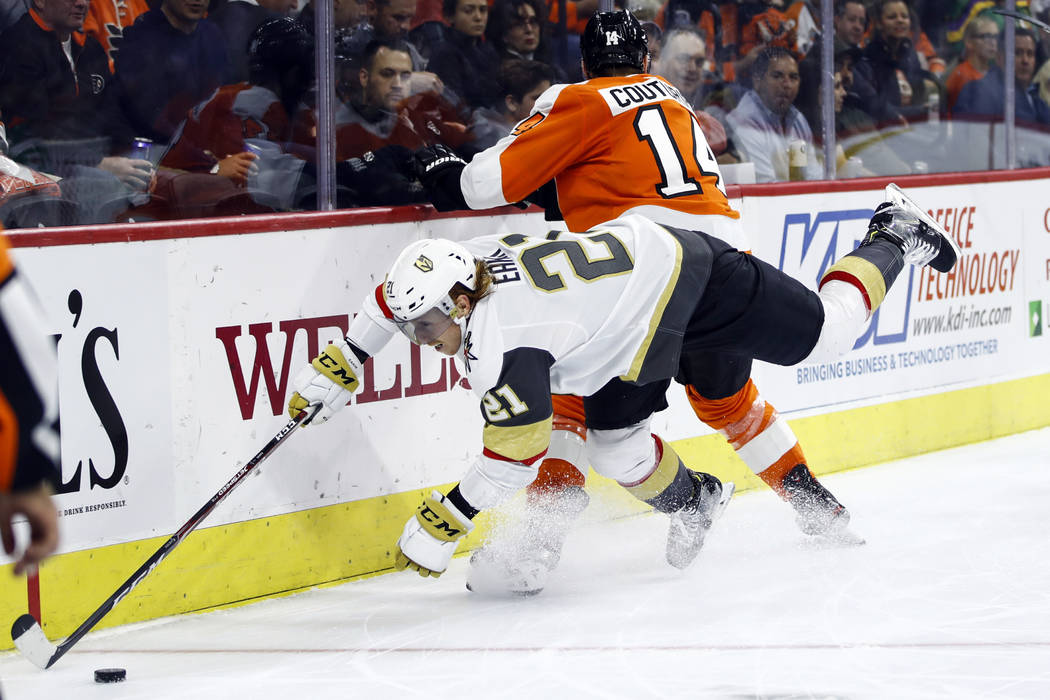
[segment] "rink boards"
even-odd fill
[[[489,232],[545,232],[549,225],[535,212],[444,219],[423,208],[378,211],[15,233],[13,256],[37,288],[59,342],[63,439],[62,552],[42,569],[37,596],[46,632],[53,638],[69,633],[285,423],[284,406],[291,377],[320,347],[344,333],[349,319],[403,246],[424,236],[463,238]],[[852,353],[835,363],[787,368],[756,366],[754,376],[764,396],[790,420],[817,472],[851,468],[1050,424],[1050,206],[1050,172],[1045,170],[941,178],[901,178],[900,184],[957,235],[964,257],[953,275],[906,269]],[[373,363],[353,404],[326,425],[306,428],[289,440],[103,622],[104,626],[228,604],[390,570],[393,542],[425,490],[457,481],[480,446],[480,413],[451,361],[397,339]],[[873,181],[749,187],[731,191],[757,255],[813,286],[833,260],[856,245],[886,182]],[[671,407],[653,422],[689,463],[749,488],[757,485],[721,439],[696,422],[680,390],[671,388]],[[0,609],[11,619],[27,609],[25,581],[0,574]],[[592,475],[590,488],[626,513],[639,507],[620,491]]]

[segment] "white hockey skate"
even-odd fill
[[[531,596],[541,593],[560,560],[562,549],[573,524],[589,503],[589,496],[581,487],[571,486],[543,502],[531,504],[519,522],[504,526],[505,535],[495,537],[471,556],[466,587],[473,592],[486,595],[502,595]]]
[[[904,253],[904,261],[917,267],[927,265],[940,272],[948,272],[953,268],[961,253],[959,247],[951,236],[921,208],[917,205],[895,184],[891,183],[885,187],[886,201],[878,206],[871,220],[868,241],[880,236],[898,244]]]
[[[695,496],[680,509],[670,515],[670,524],[667,541],[666,558],[669,564],[679,569],[685,569],[693,562],[703,546],[707,532],[724,511],[735,490],[735,484],[731,482],[720,483],[717,478],[710,475],[696,472],[689,472],[695,483]]]

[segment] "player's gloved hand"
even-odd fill
[[[345,341],[334,344],[330,344],[304,368],[298,373],[293,383],[295,389],[288,403],[289,415],[294,417],[311,405],[320,404],[320,408],[303,425],[314,421],[325,422],[335,413],[347,404],[352,394],[359,390],[363,365]]]
[[[416,176],[427,192],[434,207],[440,211],[451,211],[471,208],[465,202],[460,184],[460,174],[466,165],[465,161],[445,145],[438,144],[418,149],[414,155]]]
[[[421,577],[438,577],[446,570],[460,539],[474,528],[474,524],[438,491],[433,491],[430,497],[426,498],[413,516],[408,520],[398,541],[394,567],[399,571],[407,568],[417,571]]]

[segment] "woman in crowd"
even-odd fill
[[[908,6],[903,0],[877,0],[871,7],[873,33],[854,71],[854,89],[860,98],[865,109],[880,126],[906,123],[927,115],[927,94],[931,86],[926,79],[933,76],[923,69],[911,37],[911,18]]]

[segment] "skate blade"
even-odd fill
[[[958,260],[961,256],[961,251],[954,238],[947,233],[943,226],[937,223],[924,209],[920,207],[893,182],[885,186],[884,196],[887,200],[911,212],[933,230],[939,234],[943,240],[947,242],[955,254],[954,260]]]
[[[724,482],[722,485],[722,494],[715,511],[712,515],[712,524],[721,516],[735,492],[735,482]]]
[[[515,597],[526,598],[538,595],[544,590],[542,587],[533,589],[523,590],[516,590],[492,588],[485,588],[476,591],[469,580],[464,584],[467,590],[477,595],[487,597]]]
[[[802,544],[803,548],[810,549],[827,549],[857,547],[866,544],[866,540],[849,528],[847,527],[841,529],[807,537]]]
[[[490,597],[532,597],[542,592],[550,572],[539,564],[528,567],[511,567],[499,559],[482,555],[480,550],[472,555],[465,585],[467,590],[478,595]]]

